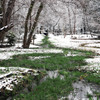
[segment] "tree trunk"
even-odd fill
[[[5,35],[5,33],[13,27],[13,24],[10,24],[5,26],[1,28],[0,29],[0,39],[3,43],[3,38]]]
[[[5,17],[6,17],[6,25],[10,23],[10,18],[11,20],[12,13],[15,3],[16,0],[9,0],[8,5],[8,6]]]
[[[5,30],[0,31],[0,40],[4,41],[3,40],[7,31],[9,31],[13,26],[14,25],[10,24],[11,17],[11,16],[14,6],[16,0],[9,0],[7,7],[7,11],[6,8],[6,0],[2,0],[1,3],[2,8],[3,18],[1,19],[0,28],[2,29],[3,27],[4,29]],[[5,28],[7,29],[4,28],[5,26],[9,26],[10,27]],[[10,26],[9,25],[12,25]]]
[[[6,16],[5,15],[6,11],[5,10],[5,6],[6,0],[2,0],[4,1],[1,1],[2,12],[3,14],[2,23],[1,27],[6,25],[5,20],[6,22]]]
[[[32,12],[33,7],[35,3],[35,1],[31,0],[30,8],[29,9],[26,17],[25,24],[25,30],[23,43],[23,48],[26,48],[27,39],[28,29],[28,22]]]
[[[27,40],[26,43],[23,44],[23,48],[29,48],[31,41],[32,36],[35,28],[37,24],[40,14],[43,8],[43,3],[41,3],[38,9],[35,19],[34,23],[30,32]],[[27,37],[28,36],[24,37],[27,38]]]
[[[71,19],[70,10],[68,5],[68,10],[69,22],[70,33],[72,36],[72,30]]]
[[[72,10],[74,15],[74,25],[73,34],[76,34],[76,7],[74,12],[73,8]]]

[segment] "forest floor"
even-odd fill
[[[90,35],[67,35],[64,39],[64,35],[55,36],[51,34],[48,37],[43,35],[37,34],[39,35],[36,35],[35,45],[31,45],[30,49],[22,49],[21,46],[22,45],[20,42],[16,44],[16,46],[9,48],[1,48],[0,51],[0,69],[12,67],[17,68],[20,70],[20,68],[25,68],[38,70],[42,73],[43,77],[38,80],[39,82],[34,85],[36,85],[32,90],[25,93],[21,93],[14,97],[13,100],[93,100],[99,100],[100,98],[100,44],[100,40],[95,39],[95,37],[91,37]],[[5,75],[6,74],[1,71],[3,70],[0,70],[1,75]]]

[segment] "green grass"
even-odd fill
[[[42,69],[40,68],[48,70],[64,69],[68,70],[69,69],[76,68],[81,66],[86,65],[86,62],[83,60],[88,57],[84,56],[73,56],[65,57],[63,53],[54,54],[52,53],[53,54],[48,53],[44,54],[42,53],[38,54],[34,53],[33,54],[29,54],[19,55],[13,56],[13,58],[11,59],[0,61],[0,66],[4,66],[8,67],[12,66],[19,67],[27,67],[29,68]],[[34,60],[30,60],[29,57],[32,56],[30,57],[43,56],[51,56],[48,58],[46,58]]]
[[[14,100],[57,100],[62,97],[67,97],[70,92],[73,91],[72,83],[80,79],[80,76],[84,76],[86,73],[87,75],[87,73],[76,71],[72,71],[72,72],[64,70],[59,70],[59,75],[62,75],[64,76],[64,80],[63,78],[61,81],[60,76],[58,76],[58,77],[54,79],[55,78],[52,79],[48,78],[47,80],[40,84],[36,87],[35,86],[34,90],[29,93],[25,94],[20,94],[16,97],[15,97],[16,99]],[[89,98],[92,98],[91,95],[87,94],[88,99]],[[98,94],[95,96],[99,97],[99,93],[95,92],[95,94]],[[89,72],[87,76],[88,78],[89,76]],[[67,98],[65,99],[67,100]]]
[[[97,54],[91,51],[81,50],[68,48],[63,48],[64,55],[65,53],[66,55],[69,51],[73,54],[79,54],[80,55],[89,57],[89,58],[94,56],[97,55]]]
[[[19,95],[16,100],[57,100],[63,96],[67,96],[70,92],[71,91],[73,90],[72,85],[72,83],[74,79],[70,79],[70,77],[65,77],[65,80],[61,80],[60,77],[56,77],[58,78],[52,79],[48,78],[45,82],[42,83],[34,89],[35,90],[31,92],[26,95],[27,94],[23,94],[24,96]]]
[[[89,94],[87,94],[88,99],[90,100],[94,100],[93,97],[93,95]],[[100,98],[100,96],[97,95],[96,97],[98,98],[95,100],[99,100]]]
[[[0,68],[0,74],[4,74],[6,72],[3,72]]]
[[[81,78],[87,81],[88,82],[94,83],[100,85],[100,73],[99,73],[96,75],[91,72],[87,72],[77,71],[72,70],[74,71],[59,70],[59,73],[62,75],[70,75],[72,77],[76,78],[76,80],[80,80],[80,78]]]
[[[4,74],[10,71],[9,70],[8,68],[4,70],[0,69],[0,74]]]
[[[100,72],[97,74],[98,73],[94,74],[89,72],[87,74],[89,75],[84,79],[88,80],[88,82],[96,83],[96,84],[100,85]]]
[[[94,93],[98,98],[98,100],[99,100],[100,96],[100,92],[93,91],[95,92]]]
[[[87,93],[87,98],[88,96],[89,100],[92,100],[93,95],[92,97],[92,95]]]

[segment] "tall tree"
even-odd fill
[[[12,12],[14,8],[15,2],[17,0],[9,0],[7,5],[7,0],[1,0],[1,10],[0,8],[2,17],[0,17],[0,31],[1,29],[0,34],[0,40],[3,40],[5,35],[6,35],[6,32],[10,30],[13,26],[13,24],[11,24],[10,19],[11,21],[12,13]]]
[[[40,4],[37,11],[35,18],[33,22],[34,22],[30,30],[28,30],[28,23],[30,19],[30,15],[31,16],[34,4],[35,4],[35,0],[34,1],[32,0],[31,1],[30,5],[26,18],[25,25],[25,29],[23,43],[23,48],[29,48],[31,42],[32,36],[37,25],[38,20],[41,12],[43,8],[43,4],[41,1]]]

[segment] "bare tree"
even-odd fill
[[[33,22],[34,22],[30,30],[28,30],[28,24],[30,17],[32,13],[33,7],[36,2],[32,0],[31,1],[31,3],[26,17],[25,24],[25,30],[23,44],[23,48],[29,48],[31,42],[32,36],[37,25],[38,20],[41,12],[43,8],[43,4],[41,1],[40,4],[37,11],[35,18]]]
[[[1,7],[2,17],[0,19],[0,29],[1,27],[0,31],[1,29],[0,34],[0,40],[4,41],[3,40],[6,34],[6,32],[10,30],[13,26],[13,24],[11,24],[10,19],[11,21],[12,14],[13,8],[14,10],[14,5],[16,0],[9,0],[7,5],[7,1],[5,0],[1,0]]]
[[[74,25],[73,34],[76,34],[76,6],[74,11],[74,9],[72,9],[74,16]]]

